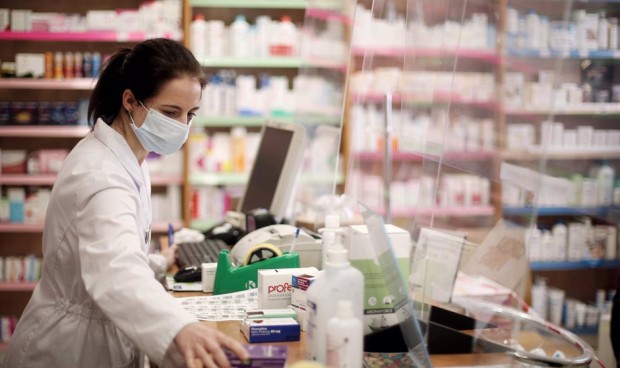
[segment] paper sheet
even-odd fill
[[[207,296],[180,298],[178,300],[186,310],[195,315],[200,320],[217,321],[244,320],[246,310],[258,309],[258,291],[254,289],[233,293]]]

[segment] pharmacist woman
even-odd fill
[[[155,277],[156,266],[148,255],[151,222],[150,201],[150,179],[145,160],[148,153],[170,154],[179,150],[187,138],[191,120],[198,108],[205,81],[199,64],[190,52],[178,42],[162,39],[154,39],[117,51],[105,64],[90,99],[89,119],[95,122],[91,133],[78,143],[66,159],[53,188],[46,216],[43,237],[44,266],[42,277],[17,326],[4,362],[4,367],[143,367],[143,353],[160,366],[194,366],[196,358],[207,367],[229,367],[223,350],[228,349],[245,360],[247,353],[239,343],[214,329],[201,324],[167,293]]]

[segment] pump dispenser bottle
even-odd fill
[[[336,234],[334,245],[326,249],[327,255],[323,274],[307,289],[308,322],[306,355],[308,359],[326,363],[327,327],[328,320],[333,314],[339,301],[349,301],[353,309],[353,316],[362,323],[363,319],[364,278],[362,273],[350,264],[348,257],[348,252],[342,245],[339,234]]]

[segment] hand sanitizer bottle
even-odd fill
[[[327,259],[323,274],[307,289],[308,326],[306,344],[306,357],[311,360],[315,360],[321,363],[326,363],[326,352],[327,324],[329,319],[333,314],[339,301],[345,300],[351,302],[354,317],[363,322],[363,314],[364,278],[362,273],[350,264],[348,257],[348,252],[342,245],[338,238],[333,247],[327,249]]]

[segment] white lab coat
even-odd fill
[[[148,251],[151,221],[150,202],[150,180],[146,165],[140,165],[123,137],[99,119],[94,130],[77,145],[68,156],[53,188],[45,222],[43,237],[44,267],[42,276],[19,322],[9,345],[3,367],[138,367],[142,361],[142,353],[146,353],[152,361],[160,365],[178,365],[180,355],[173,341],[177,333],[189,323],[196,322],[196,318],[181,307],[180,303],[167,293],[155,277],[152,267],[157,266],[149,260]]]

